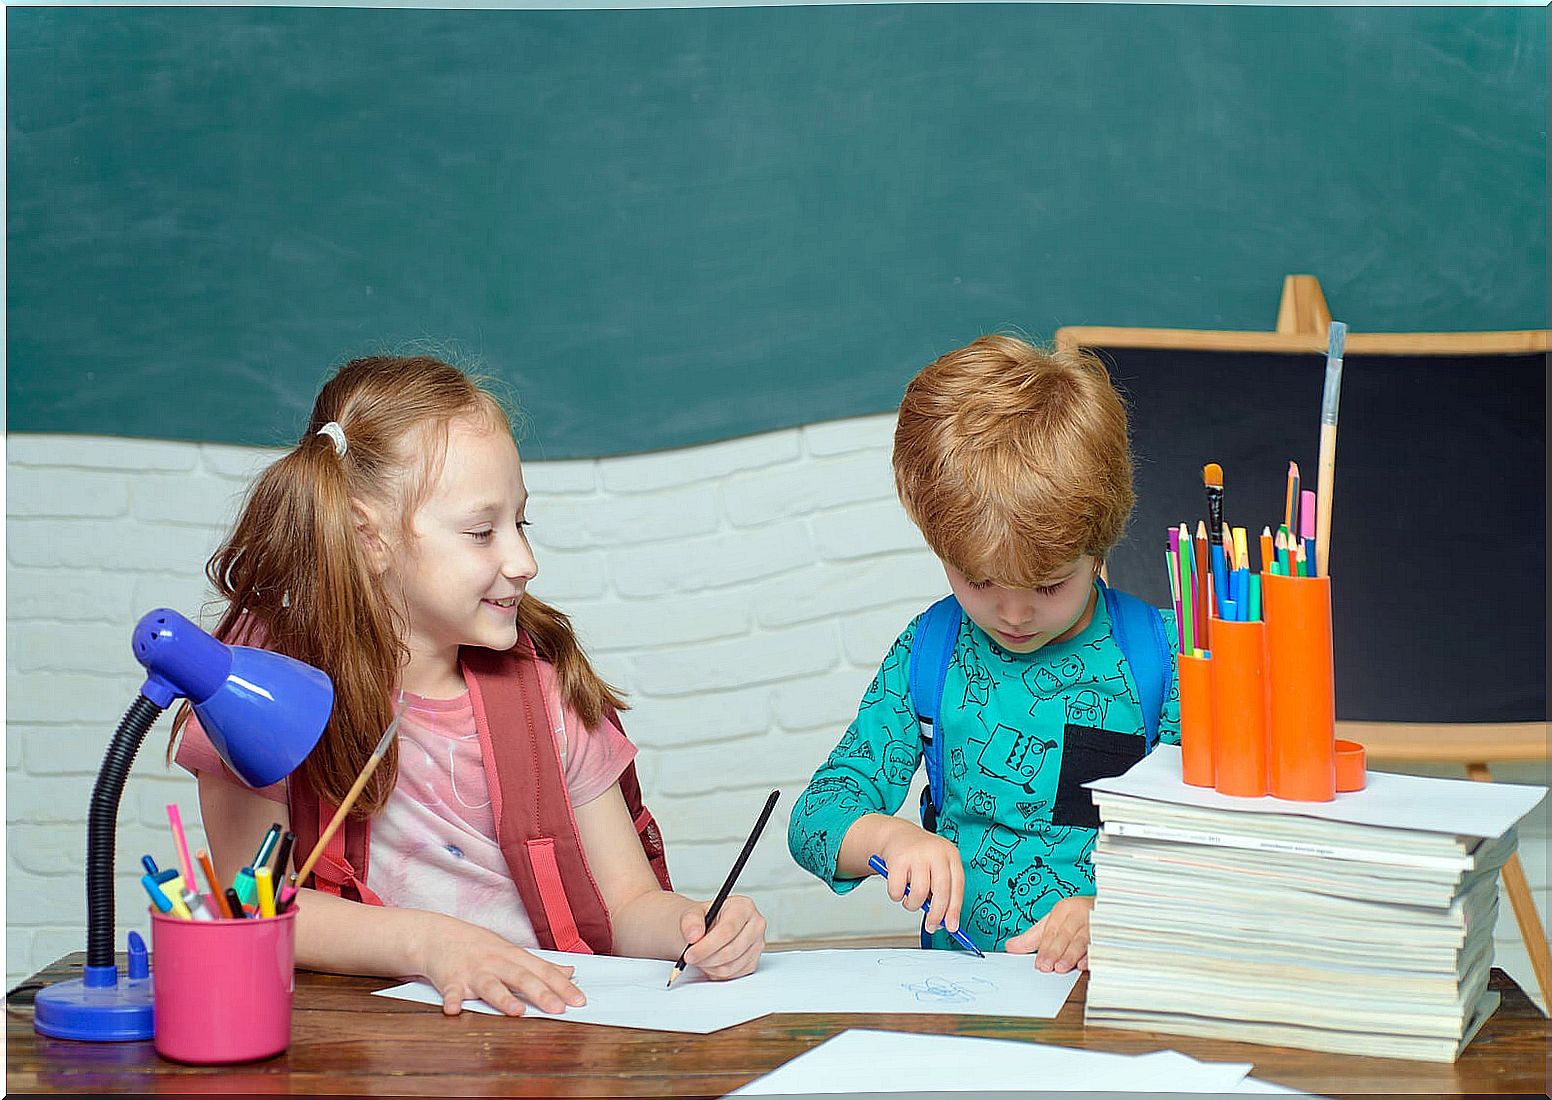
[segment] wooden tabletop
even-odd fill
[[[277,1058],[237,1067],[189,1067],[161,1060],[149,1043],[78,1043],[39,1036],[32,1028],[31,995],[37,984],[80,975],[82,953],[60,960],[22,985],[8,998],[7,1093],[254,1093],[578,1096],[722,1096],[850,1027],[1027,1040],[1124,1054],[1174,1049],[1203,1060],[1253,1063],[1258,1078],[1329,1096],[1396,1093],[1436,1096],[1494,1093],[1545,1095],[1548,1089],[1549,1022],[1511,978],[1494,969],[1490,986],[1501,993],[1502,1005],[1456,1064],[1361,1058],[1273,1047],[1084,1026],[1085,976],[1055,1020],[942,1015],[781,1014],[768,1016],[708,1035],[660,1032],[471,1013],[448,1019],[434,1008],[367,995],[392,981],[298,972],[294,999],[291,1047]],[[809,943],[802,946],[906,946],[903,940]],[[881,1088],[909,1089],[907,1082],[881,1082]]]

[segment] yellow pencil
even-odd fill
[[[1235,568],[1242,569],[1250,569],[1250,563],[1248,552],[1248,542],[1246,528],[1236,526],[1233,530],[1233,540],[1236,562]]]

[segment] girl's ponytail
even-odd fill
[[[391,606],[373,574],[357,530],[347,465],[361,451],[339,454],[330,437],[311,432],[296,448],[269,467],[256,482],[234,529],[207,565],[207,577],[228,605],[216,634],[239,644],[248,639],[324,670],[335,684],[335,702],[328,728],[303,766],[305,776],[322,798],[341,801],[392,717],[391,695],[402,656]],[[394,745],[359,797],[355,812],[364,817],[382,808],[396,780],[396,749]]]

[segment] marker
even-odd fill
[[[1316,527],[1316,501],[1314,492],[1306,490],[1301,493],[1302,500],[1300,518],[1299,536],[1304,545],[1307,559],[1313,563],[1316,559],[1316,543],[1315,539]]]
[[[297,886],[286,884],[280,891],[276,901],[276,914],[285,914],[294,904],[298,893]]]
[[[227,887],[224,892],[225,903],[232,919],[245,919],[247,915],[242,903],[233,888]]]
[[[171,910],[182,919],[192,919],[192,914],[182,899],[183,889],[183,883],[180,876],[175,876],[159,887],[170,903]]]
[[[271,918],[276,915],[274,899],[272,871],[268,866],[259,866],[253,872],[256,887],[259,912],[262,917]]]
[[[148,854],[141,857],[142,865],[148,875],[154,876],[159,873],[159,869],[155,860]]]
[[[251,867],[255,869],[266,864],[281,834],[281,825],[273,822],[266,832],[256,853],[251,863]]]
[[[964,948],[978,957],[984,958],[984,952],[961,930],[948,931],[950,936]],[[876,873],[887,878],[888,874],[888,869],[883,859],[876,854],[869,857],[868,864]],[[930,912],[930,901],[923,901],[922,910],[924,914]],[[906,887],[907,896],[910,888]]]
[[[275,854],[273,869],[273,881],[279,883],[285,880],[291,852],[295,839],[295,833],[288,830],[283,835]]]
[[[245,905],[253,901],[256,895],[256,887],[253,867],[243,867],[235,877],[234,886],[239,898]]]

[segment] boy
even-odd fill
[[[961,611],[934,736],[941,739],[944,791],[933,832],[894,815],[906,797],[924,745],[908,680],[913,640],[924,615],[913,620],[889,650],[844,738],[812,778],[790,815],[789,847],[797,862],[843,894],[871,875],[867,859],[877,853],[888,866],[888,895],[913,910],[932,901],[923,925],[935,948],[953,946],[944,929],[962,928],[981,949],[1036,953],[1042,971],[1086,968],[1098,817],[1083,782],[1124,771],[1145,752],[1145,720],[1136,679],[1117,642],[1097,578],[1104,557],[1120,539],[1134,501],[1125,409],[1100,362],[1083,353],[1047,353],[1009,336],[988,336],[935,360],[908,385],[898,416],[893,462],[899,498],[942,564]],[[1169,677],[1157,726],[1161,740],[1178,744],[1178,698],[1172,658],[1164,657],[1159,675]]]

